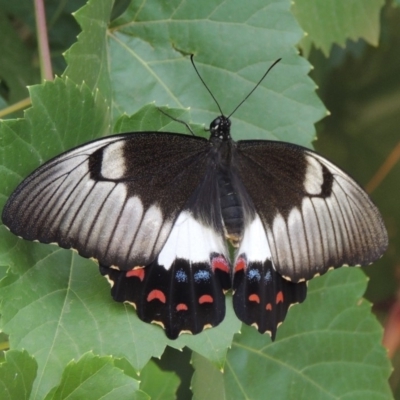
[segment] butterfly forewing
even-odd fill
[[[116,265],[121,269],[128,270],[137,265],[145,265],[154,260],[166,241],[179,212],[204,177],[206,169],[206,154],[210,143],[204,139],[181,135],[152,133],[141,133],[130,135],[118,135],[96,141],[63,154],[39,168],[23,182],[11,196],[3,212],[3,220],[13,233],[26,239],[50,243],[55,242],[65,248],[75,248],[83,257],[93,257],[106,265]]]
[[[309,150],[288,143],[268,141],[242,141],[237,144],[237,158],[239,174],[263,223],[267,236],[275,269],[285,278],[296,282],[310,279],[316,275],[325,273],[329,268],[344,265],[367,265],[379,258],[387,246],[387,234],[379,212],[368,196],[353,179],[324,158]]]

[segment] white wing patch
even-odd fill
[[[306,192],[310,195],[319,195],[321,192],[321,188],[324,181],[322,166],[321,165],[316,158],[306,155],[305,157],[307,165],[304,183],[304,188]]]
[[[268,241],[266,233],[260,218],[257,213],[252,222],[245,227],[242,241],[241,242],[237,254],[237,258],[244,254],[246,255],[248,262],[264,262],[268,259],[271,259],[271,252]],[[235,265],[236,265],[237,261],[236,259]]]
[[[187,260],[190,264],[204,262],[209,263],[211,254],[214,253],[221,254],[227,257],[227,251],[225,242],[222,235],[212,228],[204,225],[195,219],[191,213],[187,211],[183,211],[179,215],[164,246],[161,251],[158,257],[158,264],[169,270],[175,259],[180,258]]]
[[[126,170],[126,166],[124,154],[125,141],[118,141],[111,144],[106,147],[103,152],[102,166],[101,173],[104,178],[112,180],[116,180],[121,179],[125,176]]]

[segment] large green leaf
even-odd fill
[[[134,1],[125,14],[115,21],[107,33],[104,25],[107,3],[90,1],[77,15],[84,29],[76,45],[72,47],[67,56],[70,65],[64,74],[77,82],[84,80],[93,88],[98,87],[108,96],[110,91],[108,79],[112,87],[114,121],[123,113],[132,114],[145,104],[155,101],[159,105],[167,105],[177,107],[191,107],[193,120],[207,126],[219,110],[194,72],[187,55],[192,53],[203,77],[226,113],[230,113],[251,89],[271,64],[278,58],[282,60],[265,81],[233,117],[233,134],[235,138],[272,138],[292,141],[309,146],[315,134],[313,124],[324,115],[324,110],[313,92],[315,86],[307,76],[310,67],[305,60],[299,57],[294,47],[303,35],[289,11],[290,3],[286,0],[253,0],[249,6],[238,0],[196,2],[191,0],[182,4],[177,1],[166,3],[162,0],[149,2],[142,5]]]
[[[35,382],[34,397],[41,398],[59,379],[65,365],[73,358],[77,359],[90,349],[101,355],[112,354],[117,357],[125,357],[138,368],[142,368],[153,355],[161,355],[165,345],[165,334],[156,327],[140,322],[133,311],[110,301],[109,285],[98,273],[97,268],[92,261],[82,259],[68,251],[48,249],[44,245],[35,250],[37,259],[42,252],[42,259],[19,278],[2,287],[0,295],[4,298],[3,329],[10,334],[10,347],[15,348],[24,348],[29,350],[39,363],[38,378]]]
[[[385,2],[384,0],[353,0],[350,2],[347,0],[296,0],[293,7],[293,12],[306,34],[301,43],[303,49],[307,55],[313,43],[316,48],[321,49],[325,55],[328,55],[333,44],[337,44],[343,47],[348,39],[354,40],[363,39],[374,46],[378,45],[380,26],[380,11]]]
[[[286,321],[279,330],[276,342],[272,344],[250,327],[243,326],[243,335],[236,335],[231,350],[228,354],[225,371],[221,373],[214,369],[207,360],[195,355],[193,364],[196,370],[192,384],[196,398],[216,398],[239,399],[247,398],[302,399],[391,399],[391,394],[387,379],[390,372],[390,365],[386,358],[386,351],[379,345],[382,329],[377,321],[369,312],[370,304],[361,298],[366,286],[366,279],[362,271],[350,270],[338,270],[310,282],[308,298],[303,305],[292,307]],[[209,378],[214,385],[215,390],[204,384]]]

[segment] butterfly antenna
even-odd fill
[[[160,111],[160,112],[174,121],[179,122],[177,123],[182,123],[188,130],[194,136],[196,136],[194,132],[188,123],[180,119],[174,117],[170,115],[166,112],[161,109],[162,108],[157,107],[158,111]]]
[[[201,76],[195,64],[193,59],[194,57],[193,53],[190,57],[191,61],[192,64],[199,78],[215,102],[222,116],[223,115],[224,115],[220,106],[217,100]]]
[[[236,107],[229,115],[227,118],[229,119],[237,110],[250,96],[257,88],[261,83],[269,72],[277,63],[281,61],[282,58],[280,58],[274,62],[268,69],[261,78],[255,86],[248,94]]]

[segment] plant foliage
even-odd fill
[[[274,342],[249,327],[242,327],[233,312],[229,294],[227,298],[227,315],[222,325],[195,336],[183,335],[175,341],[168,340],[161,328],[140,322],[132,308],[112,301],[108,284],[99,274],[94,262],[57,247],[21,241],[0,225],[0,265],[8,272],[0,283],[1,329],[9,335],[10,350],[0,368],[0,393],[9,393],[0,398],[36,399],[89,398],[174,398],[180,380],[175,373],[161,370],[151,359],[162,357],[166,347],[191,349],[194,369],[192,388],[194,398],[265,398],[265,394],[276,399],[318,398],[389,399],[390,392],[387,382],[390,368],[380,341],[382,329],[370,312],[370,305],[362,298],[367,280],[360,270],[342,269],[310,282],[308,300],[291,309]],[[315,135],[314,123],[325,115],[326,111],[315,93],[315,85],[308,75],[311,66],[295,49],[304,34],[290,10],[290,2],[286,0],[171,1],[132,2],[121,16],[110,23],[111,0],[90,0],[75,16],[82,29],[77,41],[66,53],[67,67],[62,77],[30,88],[32,106],[22,119],[3,121],[0,126],[0,209],[17,184],[31,171],[45,161],[65,150],[90,140],[116,132],[146,130],[184,131],[184,127],[161,114],[155,106],[169,106],[168,114],[192,123],[196,132],[204,135],[203,129],[218,113],[217,107],[193,71],[187,55],[194,54],[197,67],[226,114],[230,113],[276,59],[283,58],[269,76],[232,118],[234,139],[273,139],[293,142],[310,147]],[[320,46],[327,50],[332,42],[343,40],[330,31]],[[348,36],[363,36],[366,25],[362,25]],[[348,14],[337,16],[344,30],[348,23]],[[377,11],[372,6],[364,11],[374,20]],[[298,14],[306,1],[295,3]],[[368,4],[382,4],[378,1],[368,0]],[[9,379],[15,373],[18,380]]]

